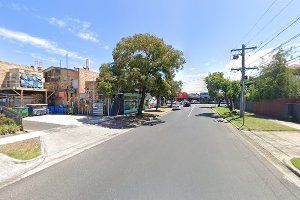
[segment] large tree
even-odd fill
[[[141,116],[145,98],[147,92],[150,92],[153,87],[152,83],[158,80],[172,80],[178,70],[182,69],[185,59],[182,52],[173,48],[171,45],[166,45],[163,40],[153,35],[147,34],[136,34],[136,35],[124,38],[117,44],[113,51],[114,64],[112,68],[113,73],[117,76],[120,84],[125,91],[133,91],[138,89],[141,95],[138,112]]]
[[[218,106],[220,106],[220,102],[222,98],[226,98],[226,96],[228,89],[228,85],[229,85],[228,81],[224,78],[224,74],[221,72],[213,72],[215,73],[210,73],[205,79],[205,83],[206,83],[209,95],[212,98],[214,98],[218,100]]]
[[[300,81],[296,77],[296,70],[288,68],[288,64],[285,57],[285,53],[283,50],[279,50],[273,57],[273,59],[267,65],[261,66],[262,70],[259,76],[253,80],[254,85],[249,88],[250,95],[247,95],[249,99],[257,101],[267,99],[287,98],[298,97],[300,96]]]
[[[241,83],[238,81],[230,81],[229,85],[228,96],[227,94],[229,101],[229,108],[231,111],[235,109],[235,105],[236,105],[238,99],[239,99],[241,91]]]
[[[171,99],[171,108],[173,104],[173,101],[175,98],[177,94],[181,93],[183,84],[183,83],[184,82],[180,81],[171,80],[169,81],[168,82],[170,86],[170,94],[169,98]]]
[[[117,83],[117,79],[112,73],[111,68],[111,64],[109,63],[104,63],[106,64],[102,64],[99,70],[100,72],[98,78],[97,77],[98,88],[104,96],[108,98],[112,98],[114,94],[115,94],[118,92]]]
[[[158,108],[161,102],[161,96],[166,97],[170,96],[171,92],[171,87],[167,81],[161,78],[161,76],[158,76],[158,77],[152,80],[150,84],[151,84],[150,93],[154,96],[156,97],[157,101],[156,106],[156,110],[158,110]]]

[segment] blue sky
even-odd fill
[[[27,0],[21,1],[8,1],[0,0],[0,60],[15,63],[27,65],[34,65],[38,60],[44,67],[59,66],[60,59],[65,67],[65,55],[68,51],[69,59],[69,68],[83,66],[86,58],[90,58],[92,69],[97,70],[102,63],[113,61],[111,53],[116,44],[121,38],[138,33],[150,33],[164,39],[166,43],[171,45],[183,51],[187,61],[183,71],[178,74],[176,78],[185,81],[184,90],[191,92],[204,91],[203,77],[209,72],[222,71],[229,73],[229,68],[239,63],[229,62],[231,48],[239,48],[242,43],[251,39],[250,46],[258,45],[268,39],[279,31],[290,21],[300,14],[300,1],[294,0],[270,23],[271,19],[291,1],[289,0],[277,0],[271,8],[249,34],[245,35],[274,0],[253,0],[249,1],[227,0],[212,0],[208,1],[198,0],[167,0],[137,1],[133,0],[121,1],[88,1],[60,1],[56,0],[48,1]],[[299,32],[299,23],[295,25],[270,43],[254,56],[260,55]]]

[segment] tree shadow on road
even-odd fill
[[[165,121],[158,119],[154,119],[156,120],[146,121],[141,124],[143,126],[152,126],[165,123]]]
[[[141,126],[155,126],[166,122],[162,120],[155,117],[150,117],[140,118],[133,115],[131,116],[122,116],[111,119],[107,119],[100,122],[93,123],[85,121],[86,120],[81,120],[81,122],[92,125],[95,125],[101,127],[113,129],[124,129],[135,128]]]
[[[202,114],[198,114],[194,116],[203,117],[207,117],[211,118],[218,119],[221,117],[214,113],[200,113]]]
[[[97,125],[97,126],[113,129],[125,129],[134,128],[138,126],[136,123],[128,121],[125,121],[121,119],[115,118],[116,119],[111,119],[100,123],[98,124]]]

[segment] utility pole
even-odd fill
[[[245,63],[245,51],[248,50],[256,49],[258,47],[252,47],[246,48],[245,44],[243,44],[241,49],[235,49],[231,50],[231,52],[235,52],[236,51],[240,52],[240,53],[233,55],[233,59],[238,59],[240,55],[241,57],[242,55],[242,67],[237,69],[230,69],[233,70],[241,70],[242,74],[241,80],[242,84],[242,87],[240,99],[240,117],[243,117],[243,126],[244,124],[245,106],[246,105],[245,100],[245,71],[248,69],[259,69],[256,67],[252,67],[246,68]]]

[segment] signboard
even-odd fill
[[[93,110],[92,108],[93,114],[95,116],[103,116],[104,112],[103,111],[103,106],[104,106],[103,102],[99,102],[101,103],[93,103],[93,108],[92,106]]]
[[[136,113],[138,112],[139,98],[140,95],[136,93],[124,93],[124,114]]]
[[[188,99],[189,97],[187,93],[181,93],[177,95],[176,98],[177,99]]]
[[[207,93],[200,93],[200,97],[205,98],[209,98],[209,94]]]

